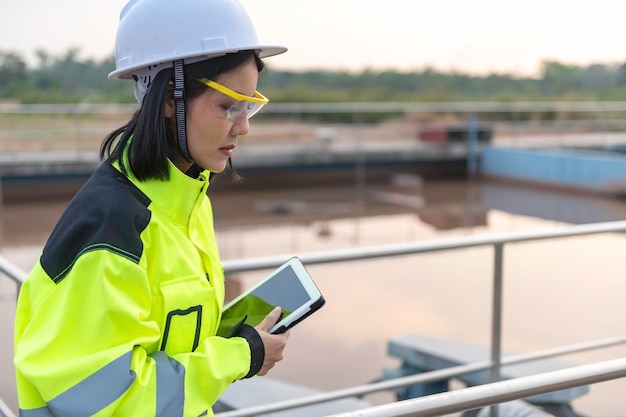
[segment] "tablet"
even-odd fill
[[[277,306],[281,307],[282,315],[278,322],[268,332],[275,334],[281,333],[291,328],[322,307],[326,301],[299,259],[295,257],[287,261],[251,288],[225,305],[217,334],[229,338],[243,322],[255,327]]]

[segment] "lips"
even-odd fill
[[[235,149],[235,145],[233,144],[234,145],[229,145],[221,148],[219,149],[221,153],[229,157],[232,155],[232,151]]]

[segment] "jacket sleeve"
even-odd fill
[[[18,303],[15,332],[15,359],[20,410],[41,409],[42,415],[71,417],[76,416],[187,416],[212,415],[210,408],[230,383],[251,373],[251,346],[248,340],[254,340],[255,335],[228,339],[212,336],[199,340],[195,350],[169,356],[158,348],[163,330],[150,316],[156,295],[152,293],[146,272],[141,265],[107,251],[94,251],[81,255],[61,282],[53,282],[38,262],[22,288]]]

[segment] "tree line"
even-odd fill
[[[626,63],[596,64],[585,66],[570,65],[556,61],[544,61],[539,77],[521,77],[505,74],[494,74],[479,76],[453,72],[442,72],[431,69],[416,71],[375,70],[369,69],[358,72],[321,70],[299,71],[286,71],[275,69],[269,65],[260,80],[259,88],[275,102],[341,102],[378,101],[448,101],[491,100],[517,101],[522,100],[613,100],[618,101],[626,99]],[[63,54],[55,56],[42,50],[36,51],[37,65],[30,68],[23,56],[16,52],[0,50],[0,99],[24,103],[134,103],[132,88],[126,81],[109,81],[106,75],[114,69],[114,56],[101,60],[81,59],[78,48],[72,48]]]

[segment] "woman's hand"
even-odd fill
[[[273,368],[276,363],[283,359],[283,351],[286,345],[289,335],[289,331],[279,334],[270,334],[269,331],[280,318],[281,312],[280,307],[277,307],[269,313],[259,325],[255,327],[263,342],[265,351],[265,356],[263,364],[257,375],[262,376],[267,374],[271,368]]]

